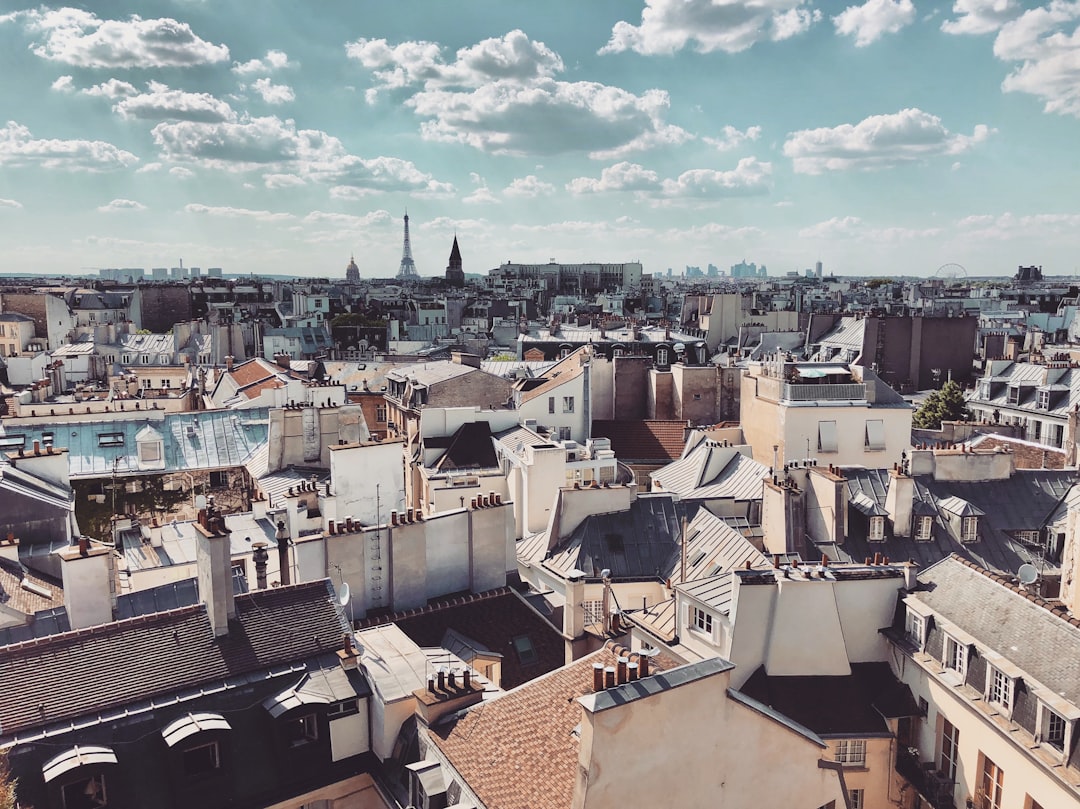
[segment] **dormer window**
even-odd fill
[[[961,534],[961,542],[974,542],[978,541],[978,518],[973,516],[962,517]]]
[[[1037,408],[1043,410],[1050,410],[1050,390],[1039,390],[1037,400]]]
[[[929,514],[916,517],[914,540],[919,541],[930,541],[932,538],[933,518]]]
[[[1037,735],[1042,742],[1062,752],[1066,749],[1066,745],[1069,726],[1069,722],[1062,716],[1048,707],[1042,706],[1038,720],[1040,725]]]
[[[1014,679],[1008,675],[1002,670],[992,665],[988,665],[987,689],[986,698],[988,702],[1000,708],[1007,714],[1011,714],[1013,703],[1013,697]]]
[[[1019,403],[1020,395],[1020,386],[1016,385],[1010,385],[1008,389],[1008,404],[1012,405],[1016,405]]]
[[[870,541],[885,541],[885,518],[882,516],[870,516],[868,539]]]
[[[944,657],[943,664],[946,669],[956,672],[961,679],[965,678],[968,660],[968,645],[946,635],[944,646]]]
[[[926,626],[926,619],[909,608],[906,615],[905,626],[905,633],[908,640],[914,644],[921,650],[925,644]]]

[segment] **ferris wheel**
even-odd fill
[[[955,280],[967,278],[967,273],[964,267],[957,263],[947,263],[940,266],[937,270],[934,277],[940,279]]]

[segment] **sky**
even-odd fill
[[[91,273],[98,267],[221,266],[225,272],[341,277],[352,255],[366,278],[395,275],[401,258],[403,214],[409,213],[413,257],[421,275],[442,275],[456,234],[467,273],[484,273],[502,263],[642,261],[646,273],[753,261],[777,276],[822,262],[827,273],[932,276],[944,265],[960,264],[969,276],[1011,275],[1019,265],[1041,264],[1046,275],[1080,274],[1080,1],[1039,4],[1006,0],[868,0],[864,5],[794,0],[552,0],[543,3],[448,0],[150,0],[31,6],[0,0],[0,273]]]

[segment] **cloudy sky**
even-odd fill
[[[5,0],[0,20],[0,272],[72,272],[99,267],[220,266],[226,271],[340,276],[352,253],[365,276],[393,275],[401,256],[402,213],[410,213],[414,257],[422,276],[443,273],[454,233],[459,236],[466,272],[485,272],[503,262],[643,261],[647,272],[754,260],[776,275],[822,263],[835,273],[932,275],[942,264],[960,263],[970,275],[1008,274],[1023,262],[1057,275],[1080,272],[1080,2],[869,0],[863,5],[795,0],[558,0],[536,3],[484,0],[348,1],[164,0],[18,8]]]

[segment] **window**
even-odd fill
[[[563,413],[574,413],[574,397],[570,396],[568,397],[563,397],[562,402],[562,407]]]
[[[224,488],[228,486],[228,473],[222,469],[217,471],[211,471],[209,474],[209,482],[211,488]]]
[[[387,420],[387,409],[385,405],[380,405],[376,407],[375,414],[377,423],[385,423]]]
[[[148,441],[139,444],[139,461],[143,463],[155,463],[161,461],[161,443],[156,441]]]
[[[713,616],[709,613],[697,607],[693,607],[691,613],[691,624],[693,629],[711,636],[713,631]]]
[[[334,703],[329,706],[327,715],[330,720],[357,714],[359,713],[359,701],[355,699],[349,699]]]
[[[124,442],[124,433],[106,433],[98,435],[98,443],[99,447],[114,446],[123,446]]]
[[[873,451],[882,450],[886,449],[884,420],[867,420],[865,423],[865,449]]]
[[[989,689],[987,696],[988,701],[999,706],[1007,711],[1011,710],[1012,704],[1012,698],[1013,680],[999,669],[990,666]]]
[[[838,740],[836,748],[835,761],[845,766],[861,766],[865,765],[866,757],[866,740]]]
[[[979,792],[982,799],[982,805],[984,809],[1000,809],[1002,800],[1003,780],[1003,771],[992,760],[980,753],[983,762]]]
[[[669,358],[669,353],[667,348],[659,348],[656,353],[656,364],[662,366],[668,364]]]
[[[1038,393],[1037,408],[1043,410],[1048,410],[1050,407],[1050,390],[1040,390]]]
[[[905,631],[908,639],[921,649],[925,642],[925,634],[926,622],[924,617],[914,612],[909,609],[906,616]]]
[[[296,747],[312,743],[318,739],[318,723],[316,714],[309,714],[290,721],[286,723],[286,729],[287,741],[290,747]]]
[[[548,400],[548,413],[551,414],[555,413],[555,397],[549,395]]]
[[[849,791],[849,805],[850,809],[865,809],[864,790],[862,789],[854,789]]]
[[[571,433],[572,432],[570,427],[559,427],[559,440],[571,440],[572,436]]]
[[[1065,747],[1067,722],[1063,717],[1052,710],[1044,707],[1042,717],[1042,741],[1052,746],[1060,751],[1064,751]]]
[[[24,448],[26,439],[24,435],[15,435],[0,436],[0,450],[18,450]]]
[[[978,541],[978,517],[969,516],[962,518],[962,530],[961,541],[966,542],[973,542]]]
[[[596,599],[592,600],[583,601],[584,615],[585,626],[603,624],[603,603],[601,599]]]
[[[966,670],[968,649],[966,644],[963,644],[951,637],[946,636],[944,647],[944,666],[948,669],[957,672],[961,678],[965,678]]]
[[[885,518],[882,516],[871,516],[869,524],[869,531],[868,540],[873,541],[885,541]]]
[[[54,446],[54,432],[50,431],[42,432],[42,436],[41,438],[43,446],[49,447],[50,446]]]
[[[212,742],[184,750],[182,754],[183,767],[186,775],[190,777],[207,774],[220,768],[220,758],[218,742]]]
[[[1017,540],[1023,543],[1031,545],[1040,545],[1040,531],[1036,530],[1025,530],[1023,531],[1017,531],[1015,535]]]
[[[1020,393],[1020,386],[1010,385],[1008,389],[1008,403],[1011,405],[1015,405],[1019,403]]]
[[[940,740],[939,768],[941,772],[948,776],[949,780],[955,782],[958,763],[959,730],[950,722],[943,718]]]
[[[66,809],[100,809],[108,805],[105,778],[101,773],[90,777],[81,779],[65,784],[61,790],[62,806]]]
[[[822,452],[837,452],[838,447],[837,428],[836,421],[820,421],[818,424],[818,449]]]
[[[928,541],[932,539],[932,533],[933,517],[924,515],[916,517],[915,541]]]
[[[524,666],[531,665],[538,662],[538,656],[534,648],[530,638],[526,635],[517,636],[512,639],[512,644],[518,656],[519,662]]]

